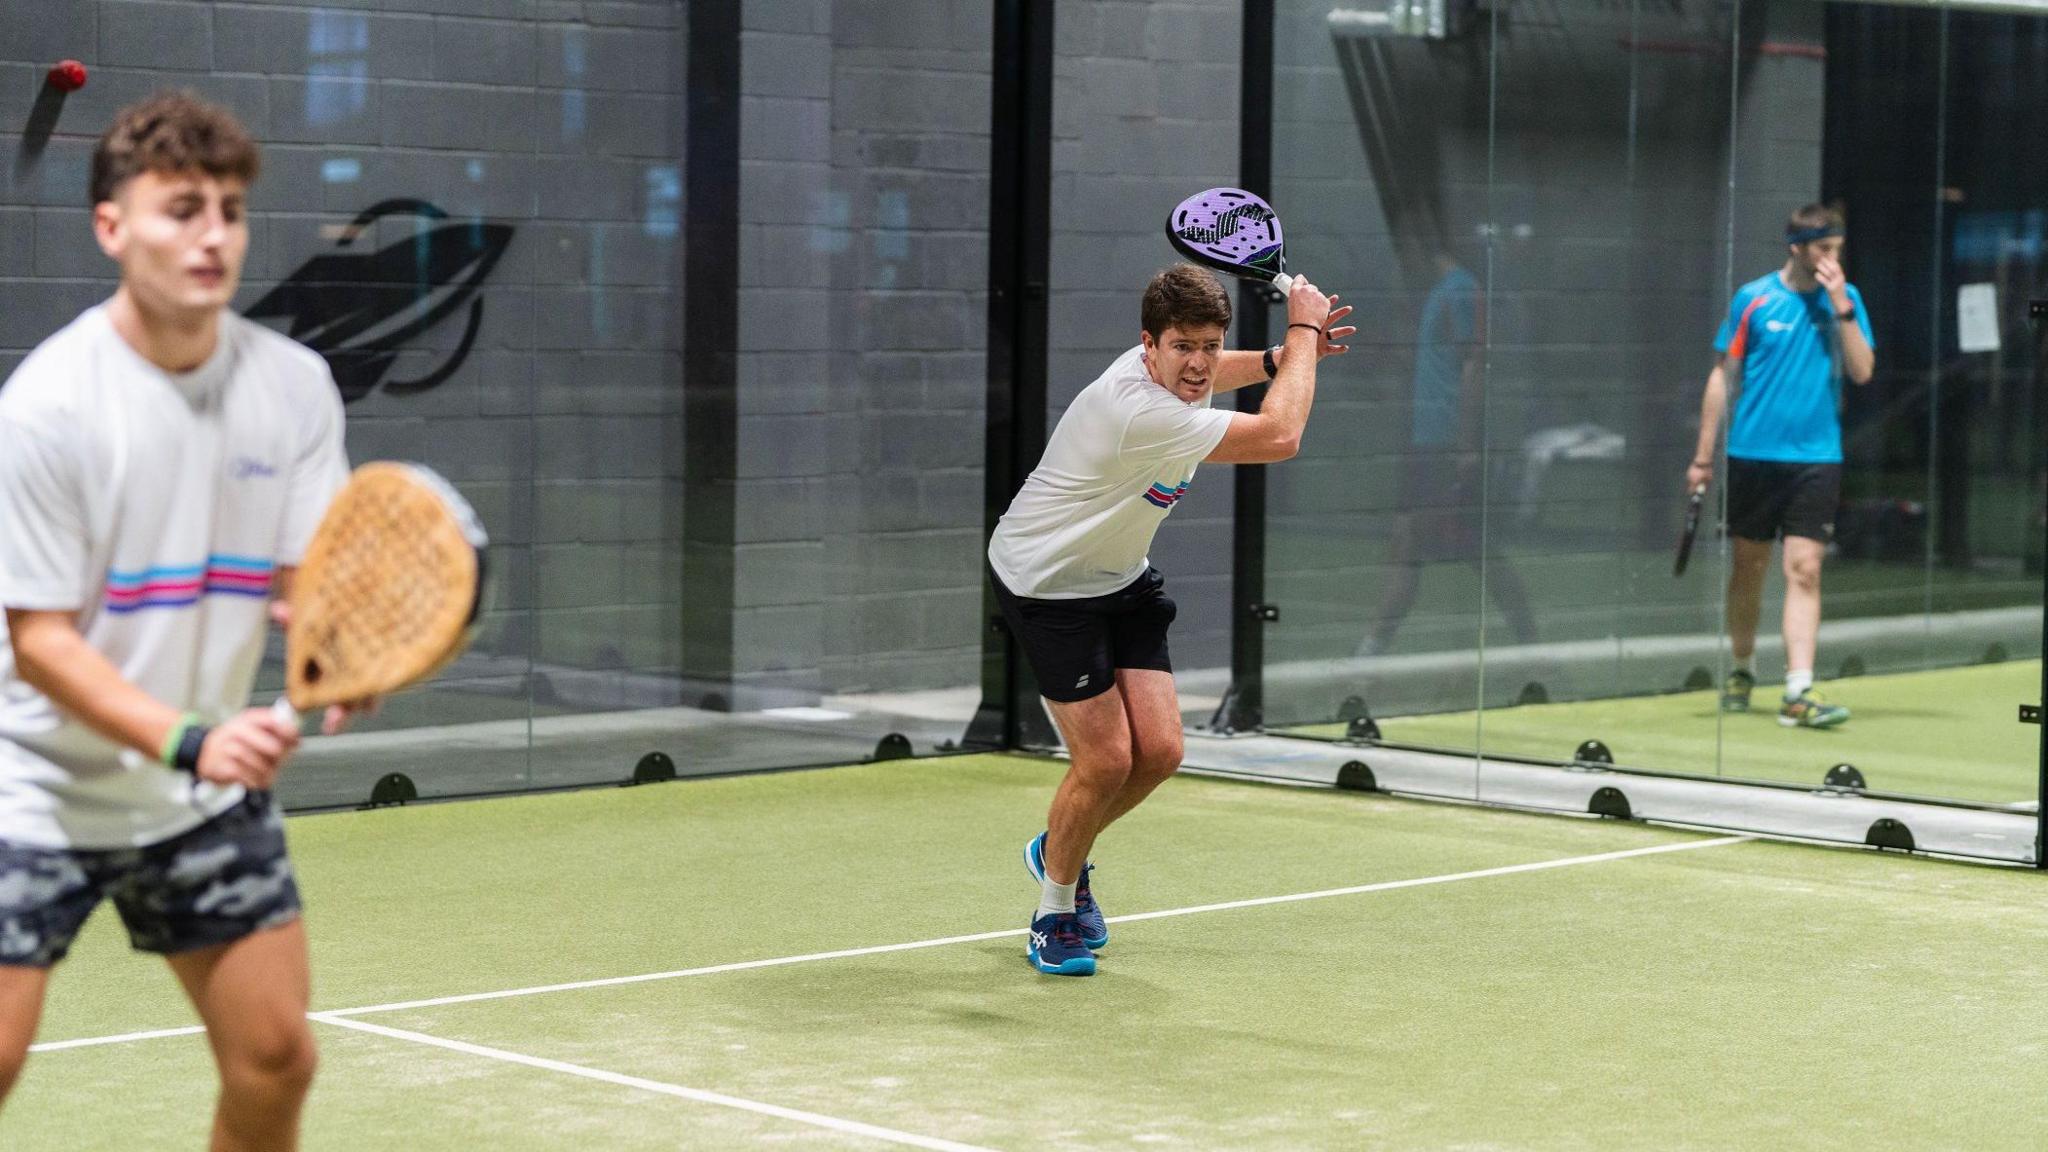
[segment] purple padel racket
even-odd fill
[[[1285,293],[1294,279],[1284,271],[1285,261],[1281,224],[1271,206],[1257,195],[1237,188],[1215,187],[1181,201],[1170,214],[1165,227],[1174,248],[1191,261],[1225,273],[1268,283]]]

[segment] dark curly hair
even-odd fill
[[[114,199],[126,183],[145,172],[169,173],[199,171],[217,178],[236,178],[245,184],[254,183],[261,165],[258,147],[231,112],[188,91],[164,91],[122,110],[96,146],[91,165],[90,203],[94,205]]]

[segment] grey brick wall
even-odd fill
[[[1161,233],[1165,214],[1182,198],[1206,187],[1237,183],[1241,5],[1224,0],[1057,0],[1049,406],[1049,428],[1076,394],[1139,338],[1139,295],[1150,275],[1177,259]],[[1175,661],[1182,668],[1227,666],[1229,658],[1229,585],[1233,479],[1229,466],[1207,465],[1159,532],[1151,556],[1181,609],[1172,641]]]
[[[892,691],[971,685],[978,679],[984,421],[990,14],[983,4],[809,1],[747,4],[742,45],[741,332],[736,653],[738,679],[770,698],[830,692]]]
[[[683,8],[672,0],[413,0],[205,3],[188,0],[0,0],[0,371],[114,285],[113,269],[94,248],[83,199],[90,146],[118,108],[162,86],[188,86],[231,106],[265,147],[265,173],[252,198],[252,253],[238,306],[247,307],[313,256],[337,254],[336,231],[365,207],[397,196],[433,201],[451,220],[513,226],[513,238],[483,290],[482,319],[471,356],[447,382],[419,396],[374,393],[349,408],[351,455],[419,459],[442,471],[471,497],[492,531],[496,593],[475,658],[480,680],[516,692],[508,667],[613,673],[615,694],[603,678],[581,677],[576,702],[594,707],[627,700],[626,684],[677,666],[680,426],[681,318],[676,294],[682,110]],[[39,164],[25,164],[20,135],[50,62],[79,57],[93,72],[88,87],[68,98]],[[388,379],[418,378],[443,363],[463,333],[464,313],[406,342]],[[422,220],[387,217],[355,250],[416,240]]]

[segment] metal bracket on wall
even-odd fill
[[[1249,606],[1248,610],[1252,619],[1268,623],[1277,622],[1280,618],[1280,609],[1278,605],[1256,603]]]
[[[2020,704],[2018,710],[2018,721],[2023,724],[2041,725],[2042,721],[2042,707],[2037,705]]]

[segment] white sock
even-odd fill
[[[1043,882],[1041,902],[1036,915],[1042,917],[1051,914],[1069,914],[1075,912],[1075,896],[1078,882],[1061,885],[1051,880],[1049,876]]]
[[[1813,671],[1807,670],[1788,671],[1784,691],[1784,698],[1788,701],[1796,700],[1810,688],[1814,681]]]

